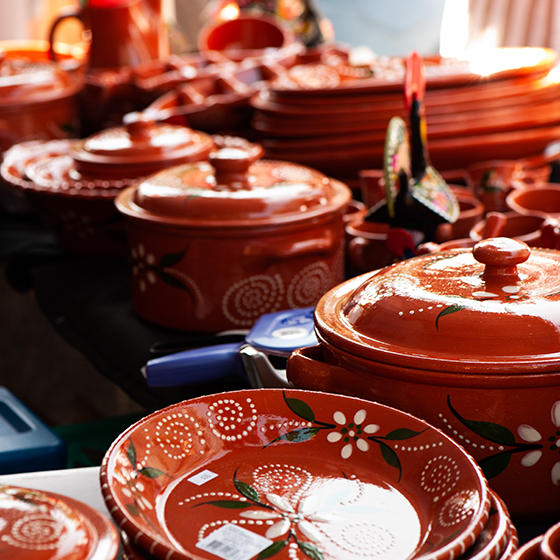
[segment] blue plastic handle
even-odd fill
[[[142,370],[149,387],[176,387],[206,382],[237,374],[244,374],[244,370],[240,356],[239,351],[243,343],[236,342],[232,343],[203,347],[185,351],[153,359],[148,362]]]

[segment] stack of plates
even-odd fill
[[[427,423],[403,412],[373,402],[345,396],[301,390],[261,389],[209,395],[178,403],[147,416],[121,434],[108,451],[101,467],[101,488],[108,508],[122,532],[126,553],[130,559],[225,559],[276,558],[280,560],[317,558],[399,560],[418,558],[433,560],[496,558],[506,560],[517,547],[517,535],[503,502],[490,490],[481,470],[461,446]]]
[[[560,137],[560,68],[556,67],[557,53],[549,48],[500,48],[486,54],[482,60],[473,57],[469,61],[441,58],[425,59],[426,88],[425,103],[429,149],[433,165],[440,171],[458,170],[478,161],[493,159],[517,159],[541,153],[546,145]],[[271,81],[252,98],[253,130],[265,148],[267,157],[293,161],[315,167],[328,175],[344,180],[355,180],[360,169],[382,168],[386,127],[393,116],[407,117],[403,89],[405,59],[378,60],[368,66],[352,66],[341,56],[332,56],[324,61],[294,66]]]
[[[110,520],[93,508],[84,503],[62,495],[13,486],[1,486],[0,491],[0,551],[3,558],[14,560],[116,560],[119,555],[119,537],[116,529]]]

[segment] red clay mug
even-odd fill
[[[84,6],[65,8],[52,23],[49,34],[49,42],[53,46],[55,33],[60,23],[67,18],[78,18],[90,36],[89,61],[90,68],[117,68],[137,65],[169,56],[169,44],[166,28],[162,21],[161,12],[161,0],[90,0]],[[56,54],[51,50],[51,57],[56,60]]]

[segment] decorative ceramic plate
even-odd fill
[[[109,519],[89,506],[71,498],[52,493],[11,486],[1,486],[0,491],[0,557],[12,560],[115,560],[119,551],[119,540],[117,530]]]
[[[463,449],[438,430],[408,414],[369,401],[337,395],[300,390],[258,389],[204,396],[167,407],[144,418],[120,435],[105,455],[100,471],[102,494],[117,524],[130,535],[133,542],[161,559],[201,559],[248,560],[253,557],[287,559],[409,559],[452,560],[471,547],[487,522],[490,506],[488,484],[475,462]]]

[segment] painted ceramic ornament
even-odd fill
[[[407,60],[404,91],[406,107],[409,112],[410,138],[407,125],[401,117],[395,116],[390,120],[387,129],[384,152],[384,168],[385,198],[370,208],[365,217],[366,221],[387,223],[392,227],[387,234],[387,249],[398,261],[415,255],[417,247],[420,243],[434,241],[439,226],[443,223],[453,224],[459,216],[459,205],[452,190],[435,168],[431,165],[428,151],[426,125],[423,102],[426,81],[422,61],[417,53],[412,53]]]
[[[474,543],[489,518],[490,496],[486,481],[470,457],[449,438],[416,418],[378,404],[353,398],[303,391],[260,389],[210,395],[179,403],[148,416],[119,436],[107,453],[101,468],[102,491],[111,514],[133,542],[157,557],[171,559],[228,557],[251,558],[356,558],[418,558],[452,560]]]
[[[473,249],[454,249],[417,257],[347,281],[325,294],[315,308],[315,323],[319,345],[294,352],[287,362],[287,377],[296,387],[354,395],[377,401],[414,414],[451,435],[475,457],[488,479],[492,488],[503,498],[514,518],[544,518],[557,516],[560,511],[560,450],[558,437],[560,426],[560,357],[558,343],[560,288],[557,274],[560,252],[529,248],[525,243],[509,238],[491,238],[478,242]]]

